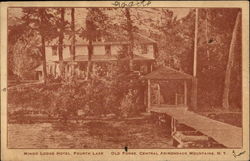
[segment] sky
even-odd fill
[[[161,15],[162,13],[160,9],[153,10],[149,8],[142,8],[139,10],[131,10],[131,14],[137,15],[139,12],[139,16],[143,16],[143,18],[148,18],[154,21],[155,22],[160,22],[162,17]],[[80,29],[81,27],[85,28],[85,19],[87,12],[86,13],[86,8],[76,8],[75,11],[75,25],[76,29]],[[21,8],[9,8],[8,11],[9,19],[8,23],[10,25],[16,24],[15,17],[19,18],[23,15],[22,10]],[[107,13],[109,17],[112,17],[113,19],[111,22],[114,24],[118,24],[122,22],[122,18],[124,14],[124,13],[117,11],[116,12],[112,11],[107,11],[104,13]],[[173,11],[175,17],[176,16],[178,20],[179,19],[186,16],[189,12],[191,8],[167,8],[172,11]],[[137,22],[136,18],[134,22],[136,26],[149,30],[156,32],[160,32],[149,26],[152,22],[153,21],[144,22],[146,23],[142,24],[138,20]],[[67,20],[71,23],[71,19],[70,10],[66,10],[65,15],[65,20]]]
[[[173,11],[175,16],[177,16],[178,20],[179,19],[186,16],[189,12],[190,10],[190,8],[171,8],[173,9],[169,9]]]
[[[190,8],[168,8],[173,11],[175,16],[177,16],[178,20],[179,19],[186,16],[190,10]],[[21,8],[10,8],[8,9],[9,15],[9,16],[18,17],[20,18],[22,15],[22,13]],[[83,8],[77,8],[76,11],[76,18],[78,19],[82,19],[80,18],[84,19],[84,15],[85,17],[86,15]]]

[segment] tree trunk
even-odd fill
[[[129,55],[129,70],[132,71],[133,69],[133,61],[134,53],[133,55],[134,42],[133,31],[133,27],[130,13],[129,8],[125,8],[125,14],[127,21],[127,26],[126,28],[128,33],[129,43],[129,51],[128,49]]]
[[[209,62],[210,59],[209,44],[208,41],[209,43],[208,34],[208,17],[209,17],[208,13],[208,9],[206,9],[206,13],[205,26],[206,26],[205,29],[206,45],[206,51],[208,59]]]
[[[41,38],[42,44],[41,53],[42,51],[41,55],[42,53],[42,57],[43,71],[43,76],[44,82],[46,85],[47,81],[47,75],[46,62],[45,47],[45,40],[43,35]]]
[[[73,8],[71,8],[71,29],[72,33],[71,46],[71,54],[74,62],[75,58],[75,14],[74,16],[75,12],[75,9]]]
[[[90,73],[92,72],[92,63],[91,59],[92,61],[93,49],[92,38],[89,39],[88,50],[88,61],[87,70],[87,74],[86,78],[87,80],[90,79],[90,75],[91,77]]]
[[[64,8],[61,8],[61,15],[60,24],[59,39],[59,61],[60,75],[62,76],[64,75],[64,71],[63,58],[63,42],[64,34],[63,36],[64,32],[64,12],[65,12]]]
[[[41,50],[42,60],[43,72],[43,76],[44,82],[46,85],[47,81],[47,75],[46,60],[45,45],[45,37],[44,32],[41,28],[40,32],[41,36]],[[45,10],[44,9],[40,9],[41,21],[42,24],[45,24],[45,18],[44,16],[45,12],[44,14]]]
[[[73,62],[75,62],[75,9],[73,8],[71,8],[71,29],[72,33],[71,44],[71,54]],[[75,66],[76,65],[72,64],[72,69],[71,67],[72,71],[72,75],[75,75]]]
[[[240,21],[240,14],[241,16],[240,10],[237,15],[236,22],[235,20],[235,25],[233,30],[232,37],[229,50],[228,61],[225,76],[224,89],[223,96],[223,100],[222,104],[223,108],[228,109],[229,109],[230,105],[229,104],[229,98],[230,84],[231,74],[231,70],[233,66],[234,60],[234,55],[237,35],[237,31],[239,27]]]
[[[92,14],[94,14],[94,9],[90,9],[86,19],[86,28],[88,44],[88,62],[87,67],[86,80],[89,80],[91,76],[92,68],[92,63],[93,47],[93,40],[95,40],[96,36],[96,26],[94,25],[94,21],[95,21],[91,15]]]

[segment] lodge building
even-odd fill
[[[65,37],[63,44],[63,61],[65,65],[65,75],[68,76],[75,74],[79,79],[84,79],[86,76],[86,72],[88,60],[88,42],[84,40],[78,36],[76,36],[75,47],[75,59],[73,59],[73,55],[71,51],[71,41]],[[116,62],[124,54],[128,53],[129,41],[124,38],[120,38],[116,40],[101,40],[93,42],[93,54],[91,59],[93,66],[93,72],[97,66],[101,66],[111,62]],[[155,55],[157,51],[157,46],[155,41],[143,35],[136,33],[134,36],[136,41],[133,50],[134,57],[133,60],[136,64],[133,70],[138,71],[142,74],[146,74],[152,71],[152,65],[155,59]],[[55,39],[49,43],[46,43],[45,54],[46,52],[46,57],[47,71],[48,75],[52,75],[56,77],[60,76],[59,62],[58,49],[58,39]],[[37,79],[42,80],[43,76],[42,64],[35,69],[37,75]]]

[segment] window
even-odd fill
[[[128,45],[126,44],[122,44],[124,45],[119,46],[119,49],[118,54],[119,58],[124,58],[128,56]]]
[[[70,45],[68,46],[70,55],[73,55],[73,50],[74,46],[72,45]],[[75,49],[75,54],[76,52],[76,47]]]
[[[69,46],[69,52],[71,56],[72,54],[72,45]]]
[[[155,57],[158,53],[158,48],[156,43],[153,44],[154,55]]]
[[[111,45],[106,45],[105,48],[105,55],[106,55],[110,56],[111,54]]]
[[[122,45],[122,54],[127,55],[128,55],[128,45]]]
[[[52,56],[56,56],[57,54],[57,46],[52,46]]]
[[[140,54],[147,54],[148,50],[147,52],[147,45],[146,44],[142,44],[141,47],[141,51],[142,53]]]

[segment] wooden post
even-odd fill
[[[184,80],[184,105],[187,106],[187,82],[188,81]]]
[[[197,79],[195,76],[192,81],[192,107],[194,110],[197,109]]]
[[[148,111],[149,111],[151,104],[151,88],[150,90],[151,86],[150,80],[148,80]]]
[[[192,81],[192,108],[195,109],[197,108],[197,45],[198,29],[198,20],[199,16],[198,13],[198,8],[196,8],[195,11],[196,11],[195,20],[195,30],[194,47],[194,52],[193,69],[193,75],[194,79]]]
[[[178,103],[178,95],[179,94],[175,93],[175,104],[177,107]]]
[[[194,53],[193,68],[193,76],[196,77],[197,71],[197,44],[198,30],[198,8],[196,8],[195,12],[196,10],[195,21],[195,33],[194,37],[195,35],[194,40]]]
[[[55,78],[56,76],[56,63],[54,63],[53,66],[53,74]]]
[[[161,85],[157,84],[157,104],[160,105],[160,95],[161,97],[160,90],[160,86]]]
[[[171,118],[171,135],[173,135],[176,131],[176,121],[172,116]]]

